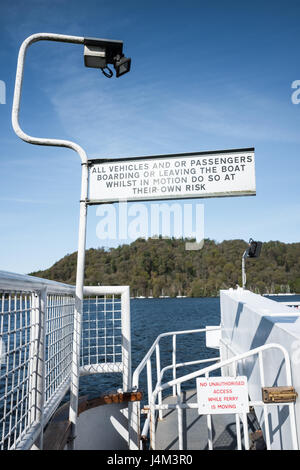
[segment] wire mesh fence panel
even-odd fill
[[[46,327],[45,338],[45,407],[53,396],[64,384],[69,382],[71,374],[72,350],[74,313],[75,303],[74,297],[70,295],[58,294],[49,294],[47,298]]]
[[[40,292],[9,292],[1,291],[0,296],[0,449],[3,450],[17,447],[21,440],[37,425],[46,424],[44,412],[47,407],[49,418],[59,404],[60,395],[70,386],[74,311],[74,296],[62,294],[49,294],[46,298],[45,320],[42,316]]]
[[[96,372],[122,372],[122,308],[121,295],[98,295],[85,298],[83,308],[82,332],[81,347],[81,368],[89,373]]]
[[[1,450],[11,448],[17,440],[28,430],[35,419],[35,412],[31,396],[32,383],[34,379],[34,373],[32,365],[33,357],[32,352],[36,345],[32,333],[34,326],[33,304],[32,299],[32,293],[18,292],[13,293],[5,292],[1,292],[0,296],[0,417],[0,446]]]
[[[60,404],[63,397],[70,388],[73,378],[73,371],[75,314],[75,287],[51,281],[0,271],[0,450],[13,449],[30,449],[35,442],[41,449],[43,429]],[[83,303],[81,347],[81,373],[88,374],[96,372],[119,372],[123,374],[123,388],[127,391],[130,384],[131,367],[130,356],[130,322],[129,291],[127,287],[88,287],[89,292]]]

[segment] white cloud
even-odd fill
[[[0,201],[7,202],[9,202],[29,204],[49,204],[54,203],[50,200],[41,200],[26,198],[22,198],[8,197],[6,198],[2,197],[1,196]]]
[[[200,150],[214,136],[219,139],[230,138],[234,141],[242,138],[246,145],[255,144],[259,141],[295,143],[299,141],[298,123],[293,120],[289,99],[285,102],[275,101],[269,97],[248,89],[227,90],[228,94],[224,91],[225,98],[214,97],[210,100],[198,94],[196,101],[194,89],[187,97],[170,92],[160,91],[159,85],[147,83],[139,84],[129,81],[124,84],[113,80],[107,82],[100,74],[89,76],[74,72],[71,77],[69,73],[67,79],[63,86],[58,87],[50,97],[55,110],[67,134],[88,150],[89,156],[141,155],[179,151],[190,151],[195,148]]]

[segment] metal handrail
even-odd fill
[[[150,405],[150,422],[155,423],[155,411],[164,409],[175,408],[171,405],[164,406],[160,404],[156,405],[157,396],[164,390],[176,386],[177,394],[177,403],[175,406],[178,410],[178,426],[181,433],[179,436],[179,447],[182,451],[182,408],[191,408],[191,405],[181,404],[181,384],[187,381],[203,375],[209,376],[209,373],[226,366],[230,365],[254,355],[259,354],[261,380],[263,376],[262,352],[269,349],[278,349],[283,353],[286,372],[286,379],[288,387],[292,385],[292,378],[289,354],[285,348],[279,344],[275,343],[269,343],[246,352],[242,354],[236,355],[226,360],[221,361],[216,365],[212,365],[170,381],[164,383],[158,382],[151,396]],[[294,403],[288,403],[290,414],[290,420],[292,441],[293,449],[298,450],[298,443],[295,414]],[[150,430],[150,435],[151,449],[155,451],[155,426],[153,425]],[[266,405],[262,402],[257,401],[253,402],[250,401],[250,405],[263,406],[265,415],[267,418]],[[266,423],[267,439],[267,448],[270,449],[270,440],[268,423]],[[209,441],[209,448],[212,448],[212,437],[210,434]],[[246,425],[246,420],[244,416],[243,422],[244,428]],[[248,441],[245,448],[249,447]],[[210,415],[208,415],[208,420],[210,419]],[[244,436],[247,437],[245,431]]]
[[[138,388],[139,384],[139,378],[140,374],[146,365],[148,360],[150,359],[154,351],[162,338],[170,336],[175,336],[179,335],[206,332],[208,328],[202,328],[200,329],[186,330],[178,331],[166,332],[159,335],[154,342],[140,363],[135,370],[133,374],[132,382],[132,386]],[[220,330],[220,326],[210,327],[210,331],[216,330]]]
[[[4,290],[6,289],[12,291],[24,290],[33,291],[41,290],[47,287],[47,292],[50,293],[54,292],[56,293],[61,292],[74,295],[75,291],[75,286],[42,278],[37,277],[28,275],[24,275],[6,271],[0,270],[0,290]]]
[[[171,368],[173,371],[173,378],[176,379],[176,370],[181,367],[193,365],[208,362],[214,362],[219,360],[219,357],[208,359],[201,359],[194,361],[190,361],[179,363],[177,363],[176,354],[176,337],[180,335],[202,333],[215,330],[220,332],[221,326],[214,327],[204,328],[189,330],[173,331],[160,334],[156,339],[142,360],[133,373],[132,383],[133,389],[138,389],[139,385],[139,376],[146,366],[147,370],[147,388],[149,404],[150,404],[150,399],[152,395],[152,373],[151,358],[154,352],[156,353],[156,361],[157,383],[160,383],[165,372]],[[173,337],[172,346],[172,363],[161,369],[160,356],[160,350],[159,346],[161,339],[167,337]],[[150,416],[149,413],[146,419],[141,434],[137,428],[137,424],[139,420],[140,410],[140,403],[134,403],[132,406],[132,415],[131,419],[134,424],[136,434],[140,434],[141,438],[145,437],[148,433]],[[159,391],[159,404],[162,405],[162,395]],[[139,441],[137,447],[135,443],[129,442],[133,447],[131,448],[139,448]],[[176,385],[173,388],[173,395],[176,395]],[[159,411],[159,417],[162,418],[162,408]]]
[[[192,361],[176,364],[176,368],[187,366],[211,362],[216,362],[221,361],[219,357],[215,358],[212,358],[193,361]],[[150,421],[150,415],[148,412],[141,434],[142,439],[145,439],[147,436],[149,431]],[[174,366],[171,365],[167,366],[161,370],[161,379],[162,379],[165,372],[173,367]],[[157,408],[159,411],[160,415],[160,419],[162,419],[162,410],[164,409],[162,403],[160,403]],[[174,406],[170,405],[171,409]],[[177,405],[174,405],[175,409]]]

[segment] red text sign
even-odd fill
[[[197,397],[199,414],[213,414],[236,413],[247,413],[249,409],[247,378],[243,375],[238,377],[220,377],[198,378],[196,379],[197,389]]]

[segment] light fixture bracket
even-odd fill
[[[92,38],[84,38],[84,60],[85,66],[100,69],[106,77],[111,78],[112,76],[112,72],[108,66],[108,64],[112,64],[114,66],[116,73],[116,77],[121,76],[130,71],[131,63],[131,59],[124,56],[123,51],[123,41]]]
[[[84,45],[86,46],[90,46],[94,48],[99,48],[105,50],[106,63],[109,64],[113,64],[114,62],[114,58],[118,55],[123,56],[123,41],[92,38],[84,38]]]

